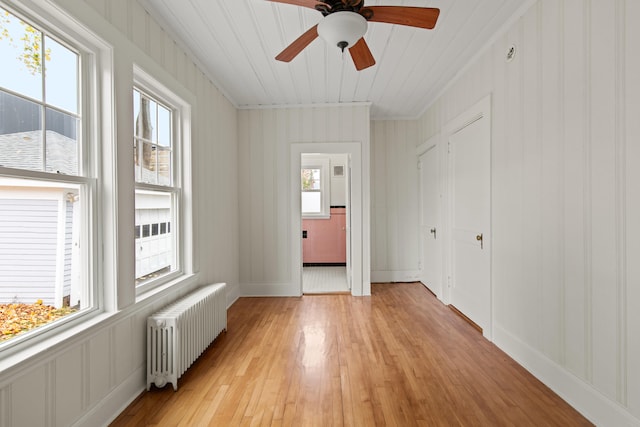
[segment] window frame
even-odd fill
[[[63,333],[69,329],[83,324],[106,309],[102,273],[104,269],[101,247],[103,233],[101,207],[109,204],[102,201],[104,181],[100,171],[98,155],[105,132],[98,124],[109,116],[102,117],[105,111],[105,100],[102,96],[101,72],[111,68],[111,57],[105,54],[109,47],[94,35],[66,17],[25,0],[19,6],[0,1],[0,7],[32,26],[46,36],[78,55],[77,92],[78,107],[75,113],[47,104],[45,94],[43,100],[34,100],[27,96],[16,93],[10,89],[2,89],[9,93],[37,103],[45,112],[48,107],[71,114],[78,118],[77,139],[77,175],[71,175],[46,171],[46,161],[43,157],[44,171],[33,170],[0,166],[0,177],[48,184],[78,185],[81,204],[80,245],[86,248],[80,259],[81,280],[87,282],[86,287],[88,307],[31,330],[0,343],[0,355],[4,356],[20,352]],[[41,131],[46,134],[46,127]],[[43,74],[43,90],[45,90]]]
[[[191,198],[191,177],[186,171],[191,170],[191,143],[190,134],[191,106],[182,96],[153,77],[134,63],[133,86],[131,90],[132,102],[134,88],[171,111],[172,115],[172,130],[171,186],[138,182],[135,175],[133,181],[134,191],[141,190],[172,194],[171,209],[172,213],[170,221],[174,252],[173,257],[176,269],[168,273],[136,285],[135,270],[133,279],[136,298],[144,298],[160,288],[172,285],[194,273],[192,243],[192,226],[190,221],[192,209]],[[131,120],[133,130],[135,124],[132,109]],[[151,224],[149,229],[151,237]]]
[[[320,169],[320,190],[305,190],[301,188],[301,194],[307,192],[320,192],[320,199],[321,211],[317,213],[302,212],[302,207],[301,210],[302,219],[325,219],[330,218],[330,183],[331,179],[330,172],[330,160],[327,156],[302,154],[301,163],[301,171],[304,169]]]

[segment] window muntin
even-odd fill
[[[89,96],[83,103],[80,97],[81,78],[83,74],[80,50],[63,41],[54,33],[0,6],[0,119],[0,303],[16,316],[13,321],[3,320],[0,324],[5,340],[0,337],[0,349],[54,327],[65,319],[73,318],[96,307],[95,294],[92,214],[95,210],[95,194],[97,183],[88,164],[83,163],[81,156],[92,142],[82,136],[83,122],[82,112],[91,108]],[[16,323],[23,323],[25,328],[17,327]],[[53,313],[52,319],[47,320],[47,314]]]
[[[179,242],[176,234],[170,231],[168,224],[178,220],[181,190],[176,169],[177,134],[176,130],[177,109],[171,107],[157,97],[151,95],[149,91],[137,87],[133,89],[134,115],[134,158],[136,186],[135,195],[135,227],[141,227],[141,235],[135,238],[136,255],[135,266],[136,286],[140,289],[148,289],[166,281],[180,273]],[[162,233],[161,224],[166,224]]]

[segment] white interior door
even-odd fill
[[[352,290],[352,268],[351,261],[352,257],[351,248],[351,181],[351,156],[347,153],[346,158],[345,176],[346,180],[346,254],[347,258],[346,265],[348,289]]]
[[[451,200],[450,220],[451,228],[451,276],[450,303],[475,323],[483,329],[483,335],[490,337],[491,327],[490,238],[490,117],[480,115],[478,119],[449,135],[449,153]]]
[[[440,228],[440,208],[441,198],[439,182],[439,162],[437,145],[435,145],[419,156],[421,231],[420,235],[421,243],[421,281],[426,286],[442,300],[442,247],[441,243],[443,234]]]

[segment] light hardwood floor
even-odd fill
[[[587,420],[440,302],[419,283],[407,284],[373,284],[371,297],[354,297],[346,295],[307,296],[299,298],[241,298],[228,311],[228,331],[220,336],[180,380],[177,393],[170,386],[145,392],[114,421],[113,426],[196,426],[200,425],[327,426],[570,426],[591,425]]]

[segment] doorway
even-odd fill
[[[290,206],[291,218],[290,246],[291,250],[291,269],[292,285],[297,288],[296,294],[302,295],[302,238],[301,234],[302,226],[301,203],[301,153],[334,154],[346,153],[349,157],[349,220],[347,239],[347,251],[349,258],[347,273],[351,286],[351,294],[355,296],[370,295],[370,253],[369,249],[370,235],[370,230],[368,210],[365,211],[364,206],[368,208],[369,172],[363,165],[362,143],[356,142],[332,142],[328,143],[292,143],[290,151],[290,186],[291,202]]]
[[[301,205],[302,225],[301,229],[302,245],[302,293],[308,294],[349,293],[351,288],[349,271],[350,264],[349,241],[350,219],[349,156],[345,153],[301,153]]]
[[[442,242],[445,235],[441,226],[441,202],[442,196],[440,188],[440,161],[437,137],[434,137],[418,148],[418,158],[420,198],[420,241],[421,255],[420,259],[421,281],[438,299],[443,300],[442,275]]]
[[[492,313],[491,282],[491,170],[490,97],[482,101],[450,124],[447,131],[449,196],[449,251],[450,255],[449,272],[449,304],[478,326],[482,331],[484,336],[491,340]]]

